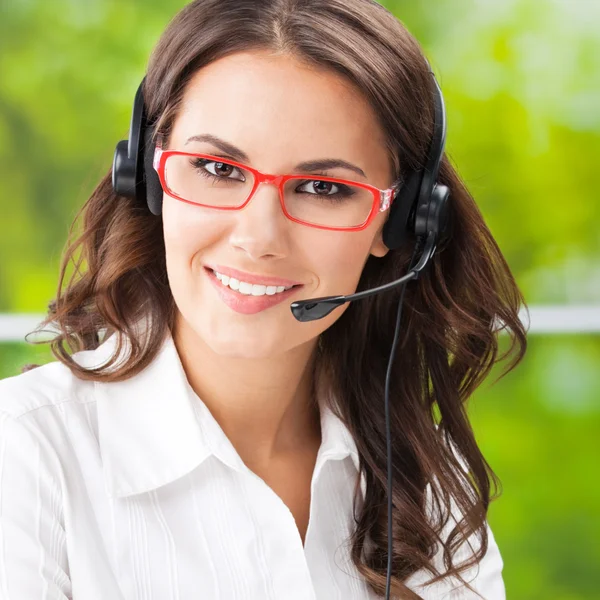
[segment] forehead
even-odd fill
[[[303,63],[289,55],[272,55],[265,52],[255,51],[234,54],[215,61],[196,72],[185,89],[181,106],[174,123],[169,146],[182,149],[187,139],[194,135],[210,133],[231,142],[247,153],[253,166],[274,172],[285,170],[304,160],[329,157],[341,158],[359,165],[365,171],[368,179],[384,186],[389,173],[388,157],[383,132],[374,111],[362,94],[338,74]],[[207,152],[207,144],[194,142],[185,146]]]

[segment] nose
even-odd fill
[[[275,180],[260,182],[245,208],[234,212],[236,220],[230,236],[230,241],[233,246],[244,252],[254,260],[267,257],[274,258],[280,258],[286,256],[288,252],[287,230],[291,222],[286,218],[281,206],[278,188]]]

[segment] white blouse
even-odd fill
[[[303,546],[292,512],[269,486],[246,466],[212,414],[189,385],[171,336],[167,338],[157,358],[139,374],[123,382],[101,383],[79,380],[58,360],[0,382],[0,600],[364,600],[378,598],[366,584],[350,560],[348,540],[353,528],[352,497],[358,471],[358,454],[351,434],[327,406],[321,405],[321,442],[311,483],[310,519]],[[491,531],[487,555],[466,578],[486,600],[504,600],[502,561]],[[428,576],[417,572],[408,583],[427,600],[478,598],[453,580],[422,588]],[[114,351],[114,335],[94,350],[76,353],[77,362],[88,367],[103,364]],[[365,490],[364,476],[361,480],[361,495]]]

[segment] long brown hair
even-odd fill
[[[496,363],[515,353],[501,378],[518,364],[526,351],[526,333],[517,313],[525,301],[475,202],[445,155],[438,180],[450,188],[450,233],[438,249],[430,269],[417,281],[407,285],[399,343],[391,384],[390,407],[393,448],[393,593],[405,598],[420,598],[403,583],[414,572],[426,568],[435,580],[462,573],[481,559],[487,550],[486,516],[489,503],[497,493],[498,481],[478,448],[466,411],[466,401]],[[228,54],[255,49],[290,53],[315,67],[341,74],[363,93],[378,116],[399,178],[424,165],[433,126],[433,102],[429,69],[419,45],[396,17],[372,0],[195,0],[173,18],[150,57],[144,89],[149,119],[158,123],[156,133],[168,137],[187,82],[198,69]],[[174,323],[175,305],[167,280],[161,218],[113,192],[109,170],[80,211],[70,229],[83,216],[83,232],[67,246],[62,259],[57,294],[40,329],[51,323],[60,331],[50,343],[53,354],[83,380],[115,381],[129,378],[149,365]],[[355,438],[367,487],[351,541],[351,559],[376,593],[384,595],[387,559],[387,470],[383,402],[386,364],[391,347],[400,289],[351,304],[341,317],[320,336],[318,367],[337,411]],[[129,359],[116,369],[87,370],[74,362],[69,353],[97,347],[103,334],[130,340]],[[382,258],[368,258],[357,289],[361,290],[388,282],[405,274],[414,244],[408,243]],[[456,561],[461,544],[472,536],[481,543],[467,561]],[[499,353],[498,330],[507,331],[511,343],[504,355]],[[151,325],[143,334],[133,326],[145,314]],[[435,568],[432,558],[442,547],[444,569]],[[444,536],[456,508],[463,518]],[[68,267],[75,269],[64,287]]]

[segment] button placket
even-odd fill
[[[284,597],[288,600],[317,600],[314,590],[300,535],[293,514],[283,501],[263,479],[248,469],[249,485],[254,486],[260,499],[252,507],[260,529],[257,535],[261,535],[267,558],[271,571],[277,599]]]

